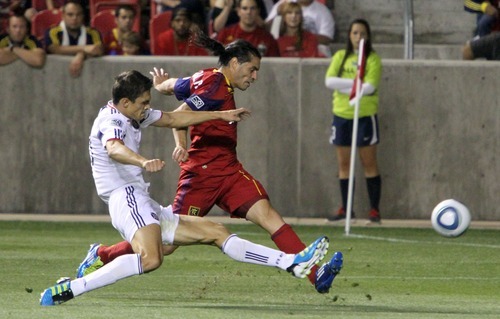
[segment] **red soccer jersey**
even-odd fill
[[[314,57],[323,57],[318,50],[318,43],[315,35],[307,31],[303,31],[302,46],[301,50],[297,50],[296,47],[297,36],[282,36],[277,40],[278,42],[280,54],[281,57],[299,57],[303,58]]]
[[[235,24],[224,28],[220,31],[217,37],[217,40],[225,45],[230,43],[237,39],[241,39],[245,40],[249,42],[254,46],[261,52],[262,56],[280,56],[277,42],[270,33],[263,28],[257,27],[253,32],[247,32],[241,29],[240,24]]]
[[[218,176],[229,175],[242,168],[242,164],[238,161],[236,152],[237,140],[237,122],[231,123],[220,120],[213,120],[190,127],[191,144],[189,150],[189,160],[181,164],[182,169],[202,175]],[[234,90],[224,75],[216,69],[206,69],[195,73],[192,77],[178,79],[175,85],[174,92],[177,99],[186,102],[193,111],[210,111],[235,109]]]
[[[123,55],[122,45],[120,41],[118,41],[118,30],[119,29],[115,28],[103,35],[103,43],[105,47],[105,54],[108,55]]]
[[[206,50],[195,45],[188,42],[188,40],[184,41],[176,41],[175,38],[173,29],[169,29],[161,33],[158,37],[157,41],[155,41],[157,47],[156,54],[157,55],[182,56],[207,56],[208,54]]]

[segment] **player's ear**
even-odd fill
[[[119,102],[119,104],[123,107],[127,108],[131,102],[129,99],[124,97],[125,98],[121,98]]]
[[[235,70],[238,66],[239,64],[238,59],[237,57],[233,57],[230,61],[229,63],[231,67],[231,69]]]

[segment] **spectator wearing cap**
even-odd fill
[[[157,47],[153,51],[157,55],[182,56],[206,56],[209,54],[206,50],[195,45],[190,41],[191,29],[192,28],[197,26],[193,24],[191,12],[186,8],[182,7],[178,7],[173,10],[171,22],[171,28],[161,33],[160,34],[155,42]]]

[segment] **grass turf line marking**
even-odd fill
[[[437,241],[439,242],[424,241],[412,240],[395,238],[383,237],[372,236],[362,235],[350,234],[349,237],[352,237],[364,239],[378,240],[383,241],[399,243],[404,243],[427,244],[437,244],[452,245],[472,247],[487,248],[500,249],[500,245],[483,244],[463,243],[453,242]],[[449,239],[452,240],[452,238]]]

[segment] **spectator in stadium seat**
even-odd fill
[[[173,10],[173,13],[171,21],[171,28],[161,33],[155,42],[157,47],[155,55],[184,56],[206,56],[209,54],[206,50],[195,45],[190,40],[190,30],[194,27],[192,20],[191,12],[186,8],[179,6]]]
[[[277,41],[279,46],[281,57],[299,57],[303,58],[312,57],[325,57],[318,52],[318,44],[315,35],[303,29],[303,19],[301,6],[295,2],[285,2],[283,9],[283,19],[281,23],[280,36]]]
[[[6,34],[0,35],[0,65],[5,65],[13,62],[17,60],[21,60],[31,66],[39,68],[43,67],[45,63],[46,55],[41,43],[33,36],[29,34],[28,22],[25,16],[21,15],[14,15],[9,18],[9,23]]]
[[[237,4],[238,0],[215,0],[213,6],[210,11],[210,15],[211,13],[209,24],[213,25],[212,26],[212,31],[216,34],[224,28],[234,24],[238,23],[240,19],[237,12]],[[257,5],[259,9],[259,14],[257,18],[257,24],[261,27],[265,27],[265,20],[269,11],[273,6],[269,4],[273,0],[256,0]]]
[[[259,9],[256,0],[240,0],[237,4],[236,10],[239,17],[239,23],[224,27],[217,35],[218,41],[224,44],[228,44],[237,39],[243,39],[249,42],[259,50],[262,56],[275,57],[279,57],[279,50],[277,42],[269,32],[258,24],[259,18]]]
[[[489,34],[493,31],[500,31],[500,23],[499,10],[500,0],[464,0],[464,9],[469,12],[476,14],[477,16],[475,35],[477,37],[482,37]]]
[[[203,0],[155,0],[159,5],[160,9],[159,12],[164,12],[169,10],[173,10],[178,7],[183,7],[187,9],[190,13],[192,22],[199,26],[200,30],[205,30],[206,18],[206,8]]]
[[[139,33],[135,32],[131,32],[123,35],[122,40],[122,47],[123,55],[127,56],[128,55],[150,55],[150,53],[144,46],[144,42],[141,37]]]
[[[494,32],[483,37],[466,42],[462,49],[462,56],[464,60],[484,59],[489,60],[500,60],[500,32]]]
[[[224,254],[237,261],[281,269],[299,278],[304,278],[314,265],[323,259],[328,249],[328,237],[322,236],[298,254],[289,254],[244,240],[231,233],[222,225],[205,218],[174,214],[171,206],[164,207],[151,198],[148,191],[149,183],[144,182],[143,171],[151,173],[160,172],[165,166],[165,162],[158,158],[147,158],[138,153],[141,140],[141,132],[149,127],[181,128],[209,121],[235,124],[250,113],[244,109],[231,109],[214,112],[168,112],[152,109],[150,105],[152,84],[160,85],[169,79],[162,69],[154,74],[153,81],[137,71],[126,71],[117,76],[112,91],[112,100],[100,109],[92,127],[89,138],[89,148],[93,176],[98,195],[108,206],[112,224],[125,240],[130,243],[133,251],[117,258],[91,273],[72,280],[64,280],[42,292],[40,302],[41,306],[54,306],[68,301],[85,293],[113,284],[122,279],[154,271],[162,265],[164,252],[168,245],[210,245],[218,247]]]
[[[133,28],[136,13],[133,7],[129,5],[119,5],[115,10],[115,17],[116,27],[106,33],[102,35],[105,52],[106,55],[123,55],[122,44],[122,39],[124,35],[133,32],[132,28]]]
[[[330,45],[334,38],[334,32],[335,22],[332,13],[328,7],[316,0],[297,0],[296,2],[301,5],[303,13],[303,28],[315,35],[319,44],[318,48],[321,54],[327,57],[331,57],[331,52]],[[281,0],[274,5],[272,10],[266,19],[266,22],[270,28],[276,15],[281,15],[283,5],[287,0]]]
[[[379,223],[381,219],[379,208],[382,183],[377,162],[377,145],[379,141],[378,116],[377,117],[379,100],[378,89],[382,72],[382,66],[380,56],[372,49],[370,27],[367,21],[360,19],[355,19],[349,26],[346,49],[335,52],[325,76],[325,86],[334,91],[332,105],[333,119],[330,143],[335,146],[338,168],[338,174],[342,205],[334,216],[329,217],[330,220],[340,220],[346,217],[349,178],[354,115],[354,109],[350,104],[350,96],[357,70],[360,39],[366,39],[365,50],[366,63],[363,81],[362,96],[359,103],[359,123],[356,142],[364,173],[371,209],[368,215],[369,221]]]
[[[45,45],[48,52],[54,54],[73,56],[69,69],[71,76],[76,77],[80,76],[86,58],[98,57],[103,55],[104,51],[100,33],[94,28],[83,26],[84,17],[83,8],[79,1],[70,0],[64,6],[62,12],[62,20],[60,24],[47,30],[45,37]]]

